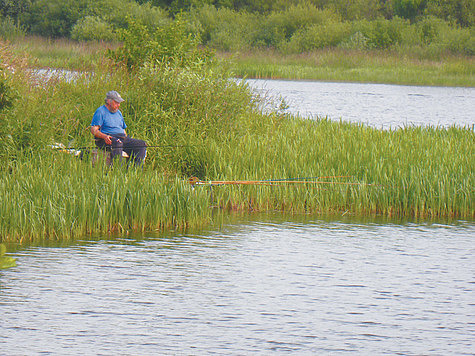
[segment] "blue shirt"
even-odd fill
[[[91,126],[99,126],[102,133],[109,135],[124,135],[126,127],[124,119],[120,110],[114,113],[110,112],[104,104],[95,111],[92,119]]]

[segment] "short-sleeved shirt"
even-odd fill
[[[99,126],[102,133],[109,135],[124,135],[126,126],[123,116],[119,109],[116,113],[110,112],[106,106],[102,104],[95,112],[92,119],[91,126]]]

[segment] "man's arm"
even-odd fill
[[[105,134],[100,131],[100,126],[91,126],[90,129],[91,133],[97,138],[103,139],[107,145],[112,145],[111,136]]]

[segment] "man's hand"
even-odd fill
[[[103,138],[105,142],[107,145],[111,145],[112,143],[111,138],[112,137],[108,135],[104,135],[105,137]]]
[[[91,126],[91,128],[90,129],[92,134],[96,137],[104,140],[104,142],[108,145],[112,145],[111,136],[105,134],[100,131],[100,126]]]

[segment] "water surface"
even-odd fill
[[[427,355],[475,354],[474,253],[475,226],[471,222],[427,223],[387,221],[330,220],[262,216],[198,233],[112,239],[84,240],[64,247],[30,246],[13,253],[19,266],[0,272],[0,349],[2,354],[222,354],[277,353],[320,354],[337,353]]]
[[[260,94],[277,100],[281,97],[288,106],[287,112],[308,118],[323,117],[328,117],[334,120],[341,120],[362,123],[376,128],[391,129],[409,126],[468,126],[472,128],[475,123],[475,88],[451,87],[409,86],[382,84],[345,83],[281,80],[258,80],[250,79],[245,81]]]

